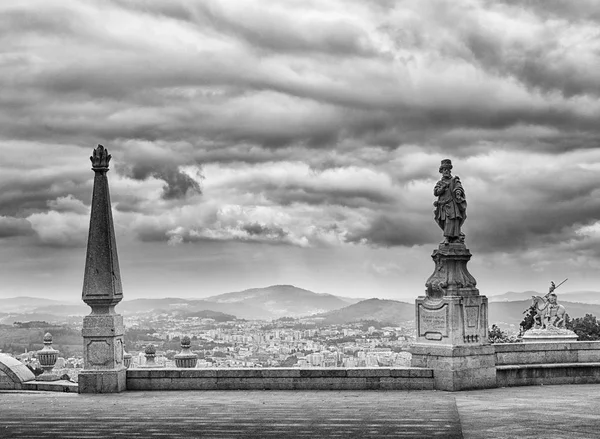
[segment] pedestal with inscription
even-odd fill
[[[122,316],[115,312],[115,306],[121,301],[123,296],[107,178],[108,166],[111,157],[103,146],[99,145],[94,151],[91,160],[95,174],[85,270],[82,296],[82,300],[91,307],[91,314],[83,318],[83,342],[84,368],[78,375],[79,393],[111,393],[120,392],[126,389],[126,370],[123,359],[123,339],[124,329]]]
[[[474,278],[467,269],[467,264],[471,257],[471,253],[463,242],[443,243],[432,254],[435,265],[434,271],[426,283],[426,295],[416,298],[416,343],[411,347],[413,367],[425,367],[434,369],[435,386],[441,390],[457,390],[496,387],[495,353],[488,341],[488,304],[487,297],[480,295]]]

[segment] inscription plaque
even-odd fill
[[[443,337],[448,337],[448,318],[447,316],[448,308],[446,304],[440,308],[436,310],[432,310],[419,306],[419,336],[424,336],[428,339],[439,340]]]

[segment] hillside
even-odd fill
[[[276,318],[285,316],[296,317],[325,312],[348,306],[348,300],[329,294],[320,294],[290,285],[276,285],[263,288],[256,288],[209,297],[205,300],[225,306],[235,306],[239,312],[229,311],[243,318],[252,318],[243,316],[248,315],[248,307],[262,310],[261,318]]]
[[[414,304],[392,300],[368,299],[352,305],[336,310],[316,315],[324,318],[322,324],[342,324],[356,322],[362,320],[376,320],[385,323],[394,325],[415,319],[415,308]]]

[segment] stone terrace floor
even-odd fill
[[[0,438],[136,438],[297,438],[504,438],[600,438],[600,385],[562,385],[495,389],[452,393],[439,391],[156,391],[132,391],[119,394],[93,395],[31,391],[0,391]]]

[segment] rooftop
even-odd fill
[[[0,391],[0,437],[38,438],[42,433],[49,438],[165,437],[240,438],[429,438],[597,438],[600,425],[600,385],[537,386],[456,392],[431,391],[131,391],[115,394],[84,394],[26,391]]]

